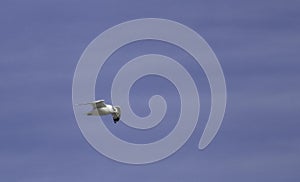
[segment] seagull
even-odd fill
[[[77,104],[80,105],[87,105],[89,104],[93,106],[93,108],[90,112],[86,113],[89,116],[101,116],[111,114],[113,118],[114,122],[115,123],[116,123],[120,120],[121,114],[121,110],[119,106],[114,106],[106,104],[105,104],[104,100],[99,100],[95,101],[83,104]]]

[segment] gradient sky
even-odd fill
[[[0,115],[0,181],[19,181],[23,182],[82,181],[207,181],[273,181],[299,181],[300,157],[300,98],[300,64],[299,59],[300,37],[300,2],[295,0],[241,1],[235,0],[223,1],[219,0],[205,1],[136,1],[81,1],[11,1],[5,0],[0,2],[0,79],[1,106]],[[159,162],[147,165],[128,165],[113,161],[100,154],[87,143],[77,126],[72,107],[72,81],[77,62],[86,47],[94,38],[107,29],[122,22],[138,18],[150,17],[170,19],[184,24],[198,32],[210,45],[218,57],[223,69],[227,84],[228,98],[226,113],[222,126],[217,136],[204,151],[197,150],[197,146],[209,112],[209,87],[201,68],[195,69],[193,60],[183,63],[194,77],[200,90],[201,104],[200,121],[190,139],[178,152]],[[169,103],[167,115],[170,120],[178,118],[178,99],[172,85],[167,81],[157,77],[145,77],[134,86],[131,99],[135,106],[134,111],[143,116],[149,112],[146,104],[149,96],[161,91],[164,96],[173,93],[166,99]],[[109,59],[102,71],[107,73],[107,79],[112,79],[110,68],[115,69],[134,57],[147,53],[158,53],[179,58],[191,59],[183,52],[177,51],[172,46],[149,41],[127,45]],[[145,142],[156,140],[172,129],[167,130],[163,127],[143,133],[129,130],[121,123],[116,127],[107,117],[107,125],[117,136],[125,138],[129,141],[140,142],[137,138]],[[102,84],[108,92],[95,96],[110,101],[109,90],[111,82],[104,82],[102,77],[98,78],[96,92]],[[160,90],[155,89],[161,82],[165,86]]]

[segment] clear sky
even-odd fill
[[[166,0],[140,1],[136,0],[128,1],[85,1],[81,0],[67,1],[11,1],[5,0],[0,2],[0,99],[0,181],[40,182],[65,181],[77,182],[82,181],[204,181],[263,181],[299,181],[300,157],[300,119],[300,65],[299,58],[300,36],[300,2],[295,0],[240,1],[236,0],[188,1]],[[159,162],[147,165],[129,165],[113,161],[100,154],[89,145],[81,134],[74,115],[72,105],[72,85],[73,75],[78,61],[85,48],[94,38],[107,29],[122,22],[134,19],[149,18],[164,18],[177,21],[195,30],[207,41],[216,54],[223,69],[227,84],[228,98],[225,117],[219,133],[210,145],[203,151],[196,149],[210,109],[209,88],[205,75],[200,68],[195,69],[193,60],[182,62],[198,82],[201,104],[200,121],[190,139],[178,152]],[[103,85],[105,90],[109,90],[111,82],[105,80],[113,79],[110,74],[133,57],[147,53],[157,53],[187,60],[191,58],[170,45],[149,41],[130,44],[112,56],[102,70],[107,77],[98,77],[95,96],[110,101],[110,92],[101,93],[97,92]],[[151,76],[139,80],[132,90],[131,99],[135,106],[134,110],[141,116],[145,116],[149,111],[147,104],[148,97],[159,92],[163,95],[173,94],[165,100],[169,102],[166,120],[176,120],[178,116],[178,95],[172,84],[162,78]],[[117,126],[110,122],[112,118],[108,117],[103,119],[113,133],[132,142],[146,142],[154,141],[168,133],[174,124],[162,124],[161,128],[142,132],[128,129],[121,123]],[[160,90],[158,85],[164,85]]]

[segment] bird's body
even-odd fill
[[[88,103],[87,103],[83,105],[90,104],[93,106],[93,110],[92,110],[86,114],[90,116],[101,116],[111,114],[115,123],[119,121],[120,119],[121,114],[121,110],[119,106],[115,106],[109,105],[104,103],[104,100],[99,100]]]
[[[101,115],[99,116],[103,115],[112,114],[115,112],[112,106],[111,105],[107,105],[106,107],[97,108],[93,108],[93,110],[86,114],[89,115],[94,115],[96,116]]]

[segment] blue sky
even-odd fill
[[[299,117],[300,113],[300,65],[299,58],[300,36],[300,2],[291,0],[285,1],[244,1],[230,0],[225,2],[220,0],[206,1],[108,1],[0,1],[0,50],[1,105],[0,116],[0,181],[73,181],[200,181],[299,181],[300,149]],[[77,62],[85,48],[94,38],[107,29],[122,22],[138,18],[150,17],[171,19],[186,25],[204,37],[216,54],[222,66],[227,83],[228,99],[226,112],[223,124],[215,140],[203,152],[196,149],[209,112],[209,89],[205,75],[200,68],[195,70],[193,61],[187,61],[185,66],[199,83],[201,102],[200,122],[188,142],[175,154],[159,162],[147,165],[127,165],[110,160],[97,152],[86,142],[77,125],[72,108],[72,81]],[[105,67],[112,68],[135,56],[147,53],[164,53],[171,56],[189,59],[186,55],[167,45],[146,41],[142,43],[131,44],[110,58]],[[165,80],[155,77],[146,77],[133,87],[132,102],[137,104],[136,113],[145,116],[148,112],[145,102],[150,95],[159,91],[154,89],[158,83],[166,83],[162,90],[162,95],[171,92],[176,96],[176,90]],[[170,131],[162,128],[144,133],[127,131],[121,122],[118,129],[112,124],[107,124],[116,134],[129,140],[143,139],[148,142]],[[167,115],[172,119],[178,117],[176,104],[169,104]],[[110,85],[99,78],[97,82],[96,92],[101,84],[105,84],[105,89],[109,90]],[[109,92],[96,96],[109,101]],[[178,102],[170,97],[167,102]]]

